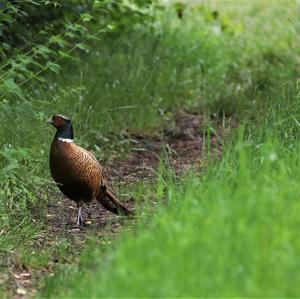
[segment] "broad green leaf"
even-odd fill
[[[81,18],[83,22],[87,22],[93,19],[93,16],[88,13],[83,13],[82,15],[81,13]]]
[[[23,96],[22,90],[20,88],[15,82],[13,78],[8,78],[10,79],[2,79],[3,84],[0,86],[0,88],[3,86],[6,92],[16,94],[21,97]]]
[[[55,35],[50,38],[50,43],[55,44],[57,44],[62,47],[66,46],[66,42],[59,36]]]
[[[82,43],[76,43],[76,45],[75,46],[80,49],[83,50],[87,50],[90,48],[88,46]]]
[[[60,65],[57,64],[49,61],[48,63],[47,61],[47,65],[46,65],[48,69],[49,69],[55,73],[57,74],[57,72],[58,74],[61,68]]]

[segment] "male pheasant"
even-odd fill
[[[128,215],[133,212],[129,209],[116,198],[107,188],[103,175],[103,171],[101,166],[93,154],[74,143],[73,128],[70,118],[60,115],[55,115],[48,120],[57,130],[52,143],[50,153],[50,166],[51,174],[58,187],[62,192],[66,196],[77,203],[77,225],[82,227],[83,223],[82,208],[83,204],[91,201],[95,199],[108,210],[116,214],[124,214]]]

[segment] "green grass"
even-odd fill
[[[295,86],[289,86],[284,92],[277,90],[269,99],[271,108],[264,117],[256,116],[255,120],[247,121],[224,151],[224,155],[221,163],[213,163],[203,175],[199,176],[192,173],[182,179],[176,185],[171,179],[165,194],[168,200],[167,206],[162,204],[150,222],[141,220],[134,232],[124,233],[111,247],[104,249],[101,244],[93,243],[87,245],[79,266],[60,268],[56,275],[47,282],[43,296],[52,298],[59,297],[109,297],[153,297],[199,296],[220,297],[248,297],[299,296],[300,292],[299,284],[300,278],[298,269],[300,250],[298,234],[300,227],[299,211],[300,145],[298,138],[290,138],[288,148],[282,135],[299,126],[294,120],[299,112],[299,108],[292,111],[291,106],[299,105],[299,98],[293,91]],[[276,129],[276,123],[283,121],[287,124]],[[255,130],[259,122],[261,129]],[[272,133],[266,138],[268,132]]]

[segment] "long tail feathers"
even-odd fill
[[[107,210],[118,215],[122,214],[129,215],[133,215],[134,213],[133,211],[129,209],[122,203],[108,190],[107,191],[106,185],[102,190],[101,194],[98,200]]]
[[[118,210],[114,204],[105,196],[101,196],[98,200],[101,205],[109,211],[113,213],[118,215],[119,214]]]

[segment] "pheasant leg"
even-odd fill
[[[79,226],[83,226],[83,219],[82,212],[82,208],[78,203],[77,214],[77,218],[76,225]]]

